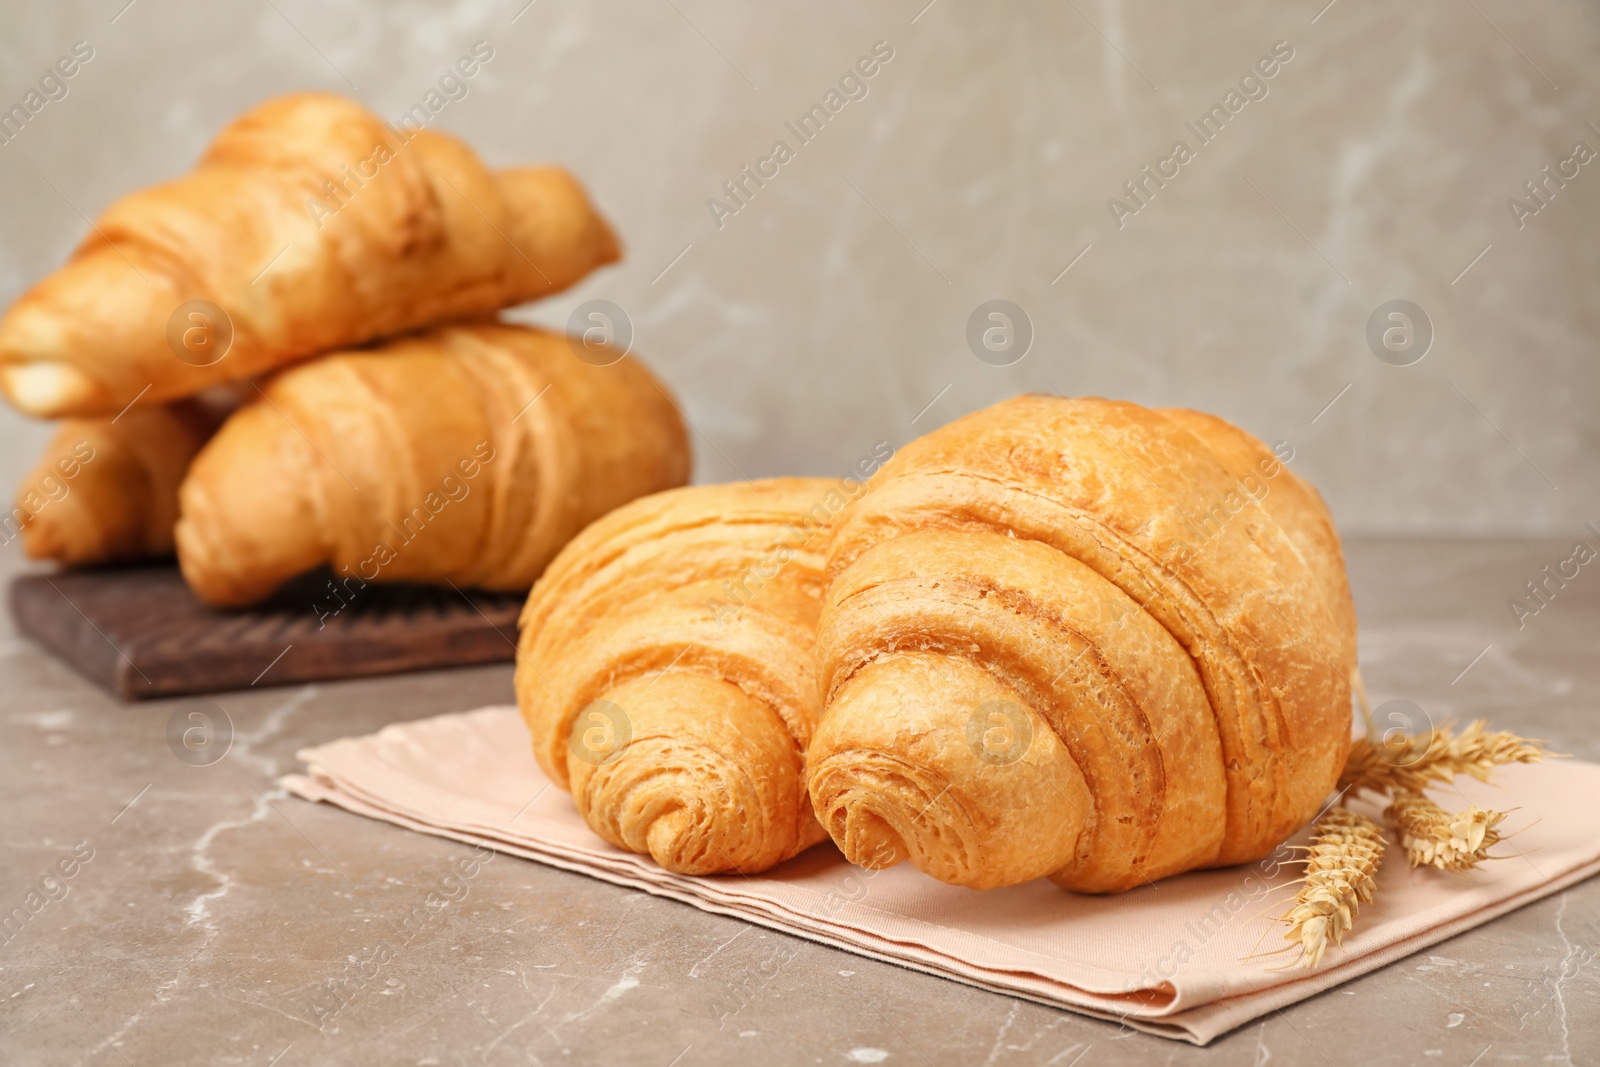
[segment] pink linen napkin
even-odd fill
[[[1246,867],[1191,873],[1112,897],[1075,896],[1044,881],[981,893],[938,883],[905,864],[878,873],[850,866],[827,842],[759,876],[687,877],[663,871],[649,859],[611,847],[588,830],[566,793],[552,786],[533,761],[529,737],[515,708],[493,707],[402,724],[302,751],[308,774],[286,776],[283,783],[297,795],[419,831],[491,847],[903,966],[1203,1045],[1220,1034],[1558,891],[1600,871],[1600,805],[1572,802],[1575,797],[1600,795],[1600,766],[1567,759],[1502,769],[1493,788],[1470,780],[1453,787],[1446,807],[1518,807],[1505,828],[1522,831],[1492,851],[1503,859],[1462,875],[1411,869],[1392,842],[1379,873],[1375,901],[1362,907],[1355,933],[1316,970],[1285,965],[1299,950],[1267,958],[1246,958],[1285,945],[1272,916],[1282,913],[1298,868],[1286,852]]]

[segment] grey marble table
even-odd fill
[[[582,1064],[1080,1064],[1600,1064],[1600,883],[1591,881],[1236,1031],[1202,1050],[902,969],[507,856],[488,862],[463,890],[447,878],[470,849],[290,798],[274,785],[301,747],[407,720],[512,698],[509,666],[219,695],[237,734],[225,759],[206,767],[177,760],[165,740],[172,702],[121,707],[7,629],[0,652],[0,833],[5,837],[0,912],[18,906],[65,857],[71,870],[24,925],[0,934],[0,1064]],[[1358,541],[1349,550],[1361,621],[1362,666],[1375,700],[1408,699],[1435,718],[1483,715],[1583,758],[1600,759],[1600,571],[1587,566],[1520,626],[1507,601],[1573,548],[1570,542]],[[391,933],[406,914],[426,914],[403,939]],[[374,944],[404,944],[375,964]]]

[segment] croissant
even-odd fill
[[[367,582],[427,581],[506,590],[527,589],[560,547],[594,518],[635,497],[685,483],[690,468],[684,427],[671,397],[646,369],[629,357],[602,368],[578,358],[568,337],[526,327],[484,323],[440,328],[371,349],[334,354],[287,369],[265,385],[257,399],[236,411],[197,456],[181,488],[176,540],[180,569],[199,599],[218,605],[242,605],[263,598],[286,579],[319,565],[331,564],[345,593],[356,595]]]
[[[64,421],[46,447],[42,459],[21,485],[6,526],[6,541],[21,533],[26,554],[32,559],[51,559],[70,566],[168,556],[174,548],[173,531],[178,513],[178,487],[190,462],[221,420],[215,412],[185,400],[176,404],[133,408],[116,419],[73,419]]]
[[[827,704],[809,753],[809,789],[818,818],[848,858],[874,868],[905,860],[944,882],[984,889],[1048,876],[1066,889],[1115,892],[1192,868],[1233,864],[1263,856],[1313,815],[1335,783],[1349,746],[1355,620],[1337,537],[1320,498],[1262,444],[1218,418],[1105,400],[1025,396],[970,415],[909,444],[835,523],[816,657]]]
[[[805,794],[805,752],[821,707],[812,657],[829,517],[842,501],[834,481],[788,478],[673,490],[635,501],[591,525],[566,547],[535,586],[522,614],[516,688],[538,763],[553,782],[570,791],[587,824],[603,839],[685,874],[762,871],[825,838]]]
[[[430,130],[397,131],[354,102],[326,93],[302,93],[267,101],[225,127],[190,174],[128,196],[110,206],[66,265],[22,296],[0,322],[0,387],[20,410],[38,416],[113,414],[142,394],[146,402],[183,397],[217,382],[248,377],[306,356],[454,318],[473,317],[560,290],[619,256],[617,240],[569,174],[551,167],[489,172],[465,144]]]

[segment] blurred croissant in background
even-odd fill
[[[1355,619],[1337,538],[1322,500],[1257,440],[1213,416],[1095,399],[1024,396],[964,417],[906,446],[837,522],[829,555],[830,581],[819,626],[818,665],[827,703],[809,755],[810,792],[818,817],[848,859],[875,868],[906,860],[941,881],[983,889],[1048,876],[1068,889],[1116,892],[1192,868],[1238,863],[1263,856],[1313,816],[1336,781],[1350,743],[1350,676],[1355,664]]]
[[[47,445],[37,466],[23,481],[5,525],[6,541],[20,533],[27,556],[75,566],[136,561],[172,555],[178,510],[178,488],[193,458],[238,400],[232,391],[195,400],[133,408],[115,419],[91,418],[65,420]]]
[[[671,396],[635,358],[599,367],[577,357],[568,337],[526,327],[483,323],[443,327],[370,349],[334,354],[291,368],[264,385],[260,396],[234,413],[196,458],[180,491],[181,514],[176,531],[179,565],[198,598],[219,606],[244,605],[264,598],[285,580],[319,565],[330,564],[347,583],[422,581],[507,590],[526,590],[561,546],[587,524],[623,502],[687,482],[690,458],[684,426]]]
[[[490,171],[460,140],[429,130],[398,131],[355,102],[327,93],[299,93],[264,102],[223,129],[190,174],[131,194],[109,206],[67,264],[20,297],[0,322],[0,388],[17,408],[34,416],[114,415],[138,398],[146,404],[186,396],[219,382],[249,377],[301,358],[451,319],[480,315],[562,290],[620,255],[617,239],[573,178],[556,167]]]

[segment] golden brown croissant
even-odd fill
[[[223,130],[189,175],[130,195],[111,205],[67,264],[23,295],[0,323],[0,386],[19,409],[38,416],[114,414],[146,389],[145,402],[183,397],[217,382],[248,377],[299,358],[450,319],[476,316],[560,290],[620,255],[616,239],[571,176],[553,167],[491,172],[458,140],[427,130],[401,134],[356,103],[331,94],[305,93],[278,98],[252,109]]]
[[[1335,782],[1349,745],[1354,616],[1336,535],[1319,497],[1258,442],[1218,418],[1102,400],[1027,396],[970,415],[906,446],[835,524],[817,654],[827,705],[810,750],[810,791],[819,819],[848,858],[875,867],[906,859],[943,881],[984,889],[1046,876],[1076,891],[1117,891],[1188,869],[1241,862],[1264,855],[1313,815]]]
[[[429,581],[496,589],[527,589],[560,547],[594,518],[635,497],[685,483],[689,470],[688,441],[674,402],[646,369],[631,357],[602,368],[579,359],[567,337],[527,327],[485,323],[443,327],[367,350],[338,353],[287,369],[265,385],[257,400],[235,412],[196,458],[180,491],[181,516],[176,533],[179,566],[198,597],[216,605],[240,605],[260,599],[286,579],[321,564],[331,564],[352,596],[369,581]]]
[[[652,856],[664,869],[691,874],[762,871],[823,839],[805,791],[805,751],[821,707],[813,662],[814,631],[824,578],[823,557],[836,483],[823,479],[794,478],[680,489],[637,500],[592,524],[566,547],[535,587],[524,610],[516,679],[519,705],[532,733],[537,761],[554,782],[569,790],[590,828],[614,845]]]
[[[171,554],[178,511],[178,487],[190,462],[221,419],[193,402],[133,408],[116,419],[71,419],[63,422],[45,450],[41,460],[19,488],[15,504],[5,525],[8,542],[20,529],[27,556],[72,565],[134,560]]]

